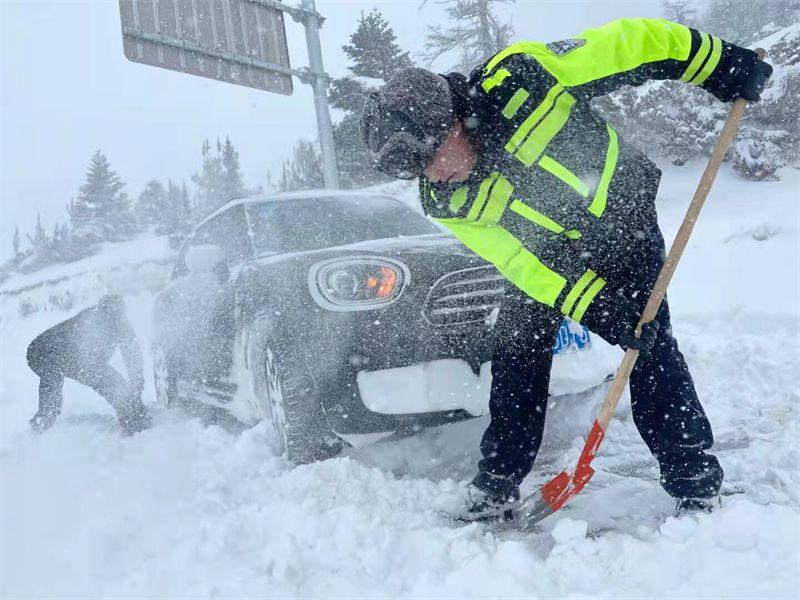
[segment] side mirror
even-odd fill
[[[185,263],[189,272],[197,274],[202,273],[212,273],[218,265],[224,264],[226,259],[224,250],[220,246],[209,244],[192,245],[188,249],[185,258]]]

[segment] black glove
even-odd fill
[[[773,71],[772,65],[759,59],[754,65],[747,78],[742,85],[738,95],[743,98],[751,102],[756,102],[760,100],[760,95],[764,88]]]
[[[32,428],[35,432],[40,433],[48,429],[54,425],[58,414],[57,412],[43,412],[40,410],[31,418],[29,422]]]
[[[639,351],[639,358],[647,358],[656,340],[660,326],[658,320],[654,320],[642,325],[641,330],[641,336],[636,339],[635,334],[636,326],[631,327],[622,333],[619,337],[619,345],[624,349],[635,349]]]

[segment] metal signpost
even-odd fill
[[[293,93],[292,76],[312,85],[321,151],[324,182],[326,188],[338,189],[339,185],[330,114],[327,98],[328,77],[324,72],[319,30],[324,18],[316,12],[314,0],[303,0],[300,7],[284,5],[276,0],[120,0],[124,56],[132,61],[277,93],[289,95]],[[292,69],[290,65],[283,12],[304,25],[309,57],[309,68]]]

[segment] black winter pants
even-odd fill
[[[555,309],[528,299],[520,292],[512,292],[501,309],[497,324],[497,340],[493,357],[490,408],[491,421],[481,441],[482,460],[473,483],[493,495],[509,497],[516,493],[518,485],[531,470],[541,443],[547,406],[552,350],[562,315]],[[714,444],[711,427],[696,394],[690,373],[672,332],[668,305],[665,299],[658,314],[660,328],[656,342],[649,356],[637,362],[630,379],[633,418],[640,434],[659,464],[662,486],[672,497],[709,497],[717,494],[723,479],[723,472],[716,458],[705,452]],[[633,265],[621,266],[618,271],[623,280],[641,289],[643,304],[662,264],[664,242],[657,228],[646,240]],[[612,337],[606,331],[593,331],[604,338]]]
[[[91,388],[108,401],[115,410],[121,425],[126,432],[131,433],[139,431],[145,427],[148,420],[147,411],[139,396],[131,393],[127,382],[123,376],[108,364],[100,362],[83,364],[73,360],[58,360],[51,357],[40,357],[28,350],[28,363],[32,370],[40,377],[39,390],[39,408],[35,418],[35,428],[43,430],[52,426],[61,412],[63,403],[62,390],[65,376]]]

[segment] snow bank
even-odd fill
[[[596,512],[608,512],[606,504],[579,507],[554,521],[552,531],[529,535],[484,533],[478,525],[453,528],[436,510],[453,507],[457,489],[453,480],[406,476],[345,458],[293,469],[271,453],[265,432],[259,427],[238,435],[159,413],[156,429],[122,441],[114,430],[113,419],[71,420],[43,438],[21,437],[4,468],[3,479],[14,486],[3,505],[3,594],[10,596],[55,597],[449,597],[473,598],[504,596],[547,597],[722,597],[790,595],[796,578],[798,510],[780,505],[761,505],[743,497],[730,500],[716,515],[667,519],[660,525],[641,508],[655,482],[636,481],[637,492],[619,507],[639,514],[637,519],[610,531],[591,529]],[[659,513],[667,512],[667,502],[660,499]]]
[[[163,286],[170,269],[173,255],[166,236],[158,237],[143,235],[129,242],[103,244],[98,253],[84,259],[70,263],[52,265],[30,273],[12,277],[0,284],[0,319],[10,319],[15,313],[22,317],[41,311],[67,311],[87,305],[106,293],[133,294],[148,290],[152,292]]]

